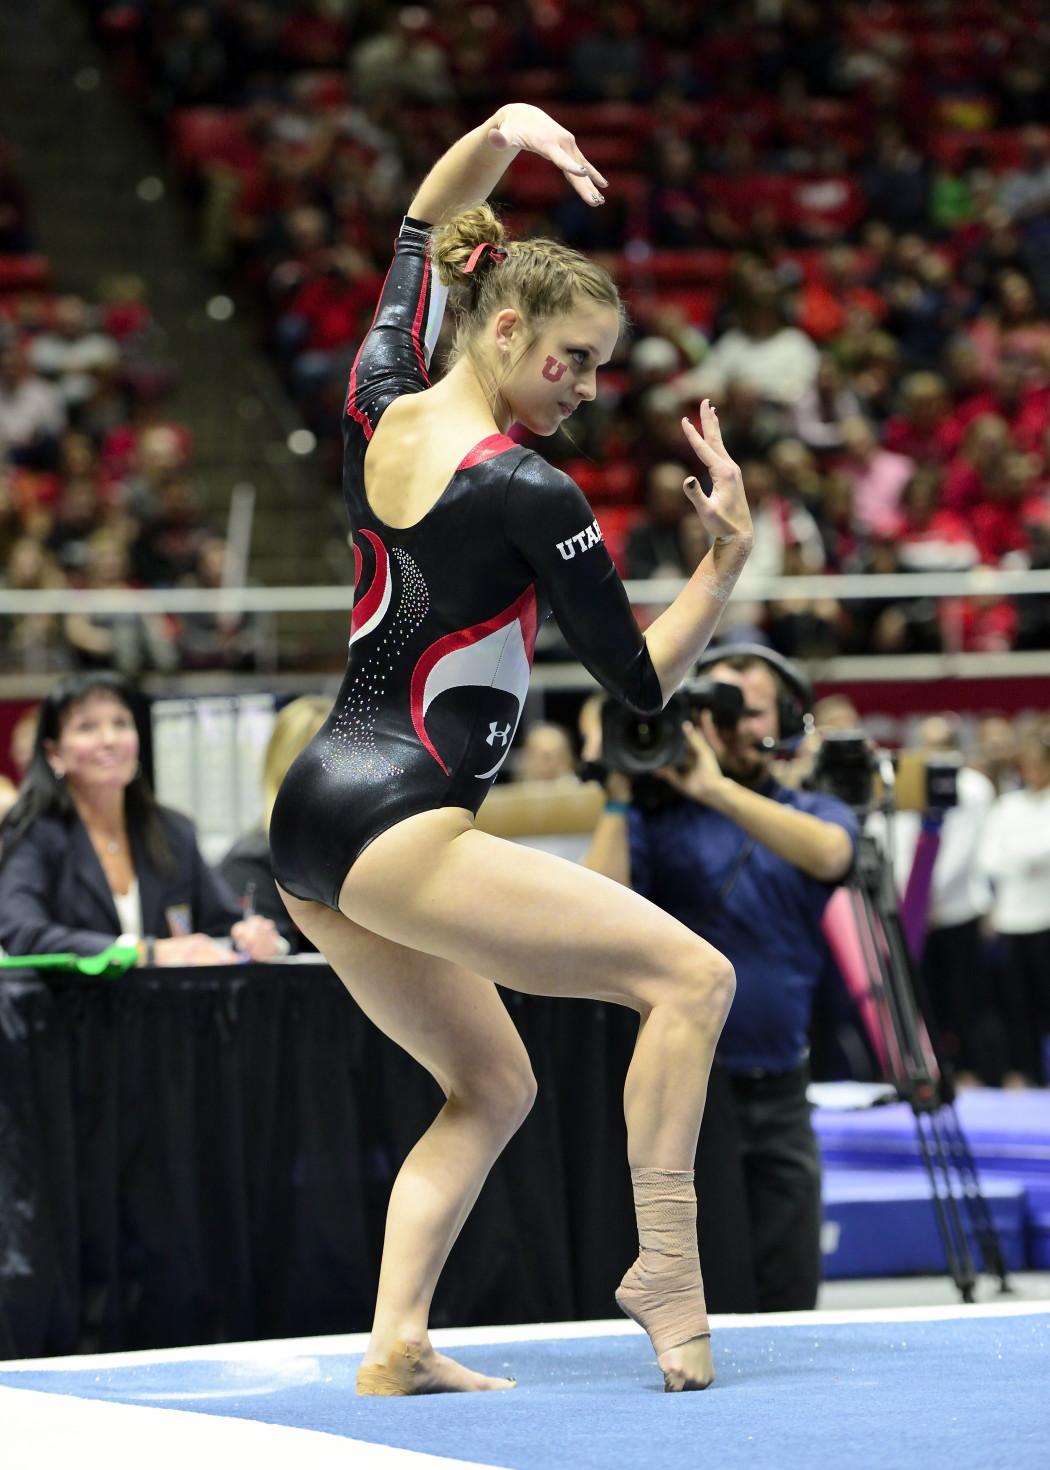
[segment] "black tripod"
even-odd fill
[[[1010,1290],[1001,1245],[980,1185],[972,1153],[955,1111],[955,1089],[931,1039],[931,1032],[919,1001],[920,991],[916,969],[905,937],[891,865],[874,836],[861,835],[854,871],[846,885],[868,976],[868,1019],[877,1028],[876,1047],[899,1098],[912,1106],[919,1146],[931,1187],[936,1219],[950,1273],[964,1302],[973,1302],[977,1272],[963,1216],[979,1246],[985,1271],[998,1278],[1001,1292]]]

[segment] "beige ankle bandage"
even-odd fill
[[[639,1257],[622,1280],[615,1297],[619,1307],[647,1331],[657,1355],[692,1339],[710,1334],[697,1246],[696,1223],[697,1212],[693,1172],[633,1167],[631,1171],[639,1238]]]
[[[421,1354],[417,1347],[398,1341],[386,1363],[363,1366],[358,1371],[356,1389],[357,1395],[390,1396],[413,1395],[419,1391],[416,1373]]]

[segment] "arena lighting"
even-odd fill
[[[136,194],[141,201],[148,203],[158,202],[164,195],[165,191],[163,181],[155,176],[147,176],[140,180],[136,188]]]
[[[289,434],[286,442],[289,450],[294,454],[300,456],[306,456],[313,452],[317,444],[316,436],[308,429],[300,427]]]
[[[235,308],[232,299],[226,295],[220,294],[209,298],[205,310],[210,319],[217,322],[225,322],[232,318]]]

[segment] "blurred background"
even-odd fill
[[[119,669],[148,695],[141,756],[162,800],[193,815],[210,862],[247,832],[263,854],[277,715],[298,698],[333,696],[345,665],[353,573],[340,487],[340,419],[349,368],[370,319],[406,201],[443,148],[508,100],[537,102],[565,125],[609,182],[605,207],[588,210],[544,161],[517,158],[494,199],[511,234],[553,234],[605,262],[624,289],[632,324],[570,432],[537,445],[586,492],[643,625],[663,608],[704,553],[680,485],[690,470],[678,420],[711,395],[752,502],[756,545],[721,630],[795,659],[813,681],[821,730],[862,729],[884,746],[953,751],[986,782],[981,806],[1050,786],[1050,19],[1042,0],[729,0],[704,8],[663,0],[446,0],[403,6],[372,0],[37,0],[0,6],[0,800],[9,806],[31,755],[37,702],[66,671]],[[325,1251],[368,1256],[408,1117],[395,1140],[360,1146],[369,1188],[332,1198],[321,1248],[302,1252],[317,1314],[207,1316],[173,1274],[170,1297],[131,1331],[136,1306],[74,1302],[49,1328],[34,1303],[27,1347],[185,1341],[339,1328],[365,1319],[368,1282],[328,1311]],[[403,1099],[405,1059],[363,1064],[363,1033],[333,981],[323,1009],[312,981],[293,977],[236,994],[273,1028],[252,1054],[278,1126],[288,1099],[269,1061],[278,1044],[331,1049],[329,1063],[287,1061],[290,1090],[362,1067],[361,1129],[373,1127],[380,1073]],[[529,703],[501,781],[577,785],[578,714],[595,687],[549,623],[541,632]],[[284,1258],[289,1219],[321,1173],[311,1145],[291,1149],[278,1204],[250,1211],[251,1190],[230,1184],[237,1209],[275,1222],[267,1283]],[[571,1315],[564,1301],[511,1300],[512,1261],[493,1296],[467,1306],[450,1286],[447,1321]],[[1006,1056],[982,1066],[956,1048],[966,1081],[1033,1089],[1050,1054],[1020,1072]],[[298,1104],[342,1159],[360,1096],[348,1091],[344,1114]],[[581,1097],[619,1075],[618,1032],[611,1067],[591,1035]],[[168,1227],[165,1200],[135,1238],[137,1271]],[[994,968],[997,942],[987,884],[971,916]],[[237,1037],[212,985],[202,1037]],[[215,1109],[233,1113],[234,1085],[201,1104],[201,1139]],[[1010,1262],[1048,1268],[1049,1223],[1038,1245]],[[605,1278],[573,1306],[598,1312]],[[78,1049],[107,1075],[103,1043]],[[145,1117],[156,1078],[140,1076]],[[174,1260],[188,1232],[170,1223]],[[274,1146],[260,1124],[259,1159]]]
[[[965,718],[1042,708],[1050,623],[1050,145],[1050,20],[1038,2],[739,0],[702,13],[660,0],[627,0],[601,8],[563,0],[397,6],[365,0],[43,0],[0,16],[0,763],[15,778],[8,732],[56,670],[115,663],[156,694],[331,691],[344,661],[351,567],[339,489],[339,419],[349,365],[368,323],[405,199],[444,145],[507,99],[532,100],[555,113],[611,181],[605,208],[589,211],[539,159],[519,158],[498,194],[512,233],[551,233],[603,258],[622,283],[634,321],[591,404],[566,436],[542,445],[586,490],[644,621],[702,553],[679,486],[685,469],[678,417],[710,393],[745,477],[758,528],[756,548],[726,623],[807,664],[821,694],[844,690],[885,739],[947,703]],[[570,723],[588,682],[547,629],[530,713]]]

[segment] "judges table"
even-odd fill
[[[393,1175],[442,1102],[434,1081],[367,1021],[326,965],[290,962],[272,966],[139,970],[114,981],[7,971],[0,979],[0,1358],[352,1331],[367,1328],[374,1295],[386,1205]],[[434,1325],[565,1319],[611,1315],[613,1288],[636,1251],[622,1115],[622,1085],[637,1023],[632,1013],[604,1005],[504,995],[533,1061],[540,1089],[534,1111],[497,1164],[445,1270],[432,1313]]]

